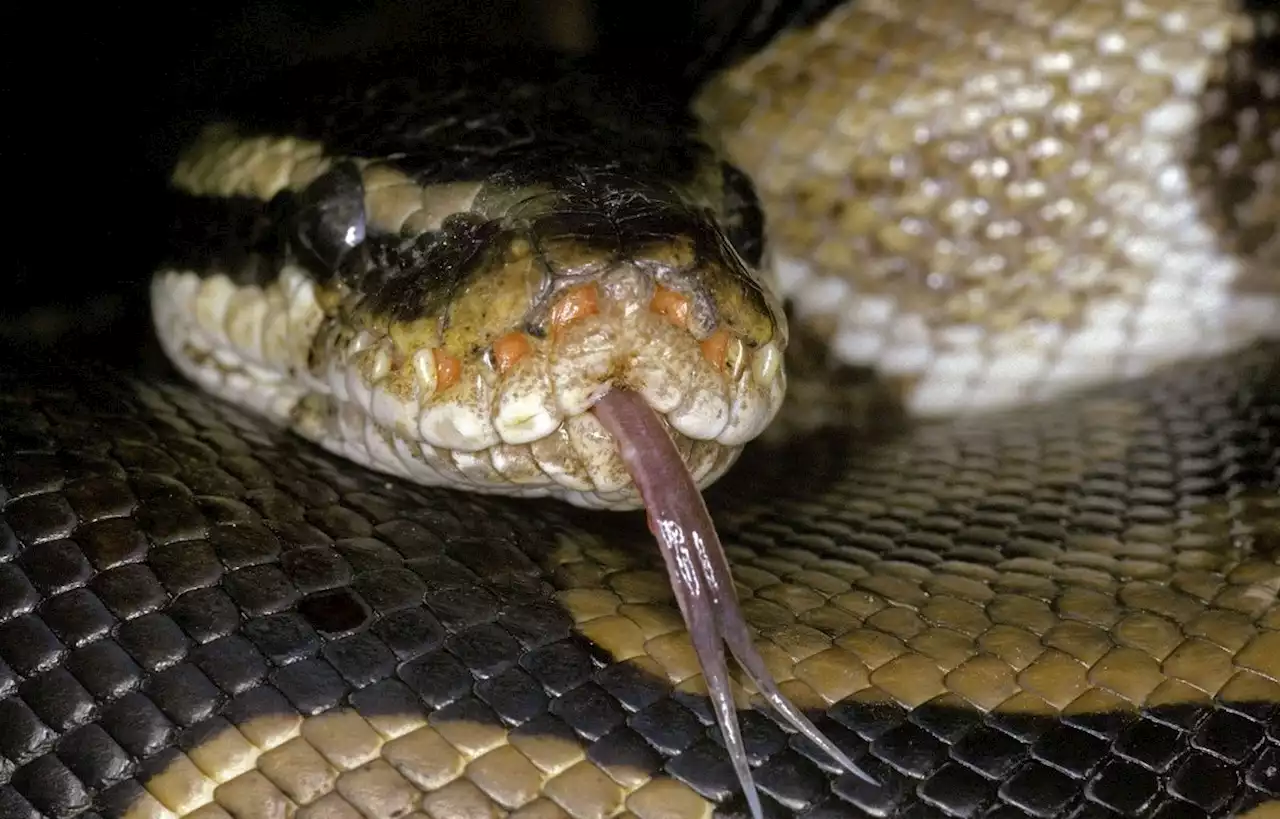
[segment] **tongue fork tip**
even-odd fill
[[[624,462],[644,501],[650,529],[658,542],[674,592],[703,671],[709,695],[733,765],[754,818],[762,819],[762,808],[750,769],[729,685],[724,652],[725,643],[771,706],[799,733],[809,739],[848,772],[873,785],[880,784],[857,765],[783,695],[752,642],[748,626],[738,604],[727,559],[700,492],[656,412],[637,393],[614,388],[601,397],[594,407],[597,417],[614,438]]]

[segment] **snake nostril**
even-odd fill
[[[552,307],[549,318],[553,334],[567,325],[575,321],[599,313],[597,285],[591,283],[568,289]]]
[[[495,340],[491,348],[491,357],[492,365],[499,375],[504,375],[518,362],[532,352],[532,347],[528,338],[523,332],[513,331]]]
[[[690,313],[690,301],[686,296],[657,284],[649,307],[652,311],[661,315],[678,327],[687,327]]]

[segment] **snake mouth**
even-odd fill
[[[180,370],[207,389],[278,418],[315,443],[366,466],[426,484],[464,487],[473,491],[530,497],[553,496],[581,506],[618,509],[638,508],[642,501],[612,439],[591,409],[609,390],[622,387],[641,396],[661,418],[699,487],[705,488],[730,468],[747,442],[758,436],[778,412],[785,394],[785,317],[770,318],[767,336],[753,336],[730,318],[736,305],[698,290],[691,276],[659,275],[639,264],[620,264],[601,274],[566,282],[522,312],[534,316],[503,332],[488,329],[477,344],[448,345],[449,334],[424,329],[425,322],[378,322],[356,308],[324,308],[338,300],[302,270],[289,268],[269,287],[238,286],[225,277],[167,270],[153,283],[153,304],[163,345]],[[453,302],[465,308],[469,294]]]
[[[321,341],[330,352],[311,380],[311,395],[292,412],[294,427],[327,447],[340,440],[343,455],[422,481],[462,483],[479,491],[530,496],[553,495],[582,506],[636,509],[641,499],[614,442],[591,409],[615,387],[637,393],[661,418],[700,488],[719,478],[779,411],[785,392],[784,333],[761,343],[715,319],[713,310],[699,318],[694,294],[677,279],[664,281],[635,265],[621,265],[602,276],[564,285],[549,297],[532,332],[528,322],[460,354],[421,342],[422,335],[394,325],[382,334],[368,329],[345,339],[340,331]]]

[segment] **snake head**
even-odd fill
[[[584,506],[639,507],[639,493],[591,407],[613,387],[637,393],[661,416],[700,487],[717,479],[778,412],[785,390],[786,322],[779,304],[758,278],[763,226],[752,186],[699,139],[682,115],[572,72],[548,86],[511,82],[482,71],[453,82],[433,71],[371,89],[305,99],[286,116],[291,94],[267,94],[265,111],[250,105],[246,120],[212,124],[184,154],[171,180],[181,195],[174,253],[153,282],[153,309],[162,344],[180,369],[207,389],[272,416],[325,447],[366,465],[422,483],[525,496],[553,495]]]
[[[590,411],[597,400],[615,386],[637,392],[664,418],[698,484],[705,487],[725,472],[745,445],[774,418],[785,392],[786,317],[743,254],[758,258],[758,248],[743,242],[759,234],[736,179],[715,163],[688,185],[669,184],[606,167],[562,169],[526,180],[499,172],[479,183],[446,185],[421,195],[448,203],[426,230],[389,229],[384,196],[396,171],[375,164],[364,167],[366,241],[350,252],[321,289],[327,308],[307,360],[317,393],[292,420],[305,435],[367,463],[426,482],[459,483],[473,490],[525,495],[554,495],[581,505],[628,509],[641,502],[613,441]]]

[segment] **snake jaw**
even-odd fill
[[[265,413],[322,446],[369,467],[425,483],[499,494],[558,497],[579,506],[636,509],[641,499],[611,440],[590,411],[600,396],[616,385],[638,392],[664,418],[700,488],[718,479],[779,411],[787,384],[782,354],[786,328],[774,324],[768,341],[755,341],[736,324],[707,313],[679,279],[659,284],[652,272],[635,265],[622,265],[588,283],[561,290],[551,303],[549,325],[543,333],[513,329],[468,352],[451,346],[423,320],[411,325],[388,323],[362,312],[359,300],[333,291],[291,267],[266,287],[238,285],[224,276],[174,270],[161,272],[153,282],[153,306],[161,340],[179,369],[209,391]]]
[[[336,313],[317,334],[308,360],[322,363],[318,398],[292,419],[296,429],[325,446],[339,446],[346,457],[423,482],[448,483],[455,469],[469,490],[506,494],[553,495],[579,505],[635,509],[641,499],[611,440],[589,411],[608,389],[621,385],[642,395],[665,420],[699,486],[709,485],[730,467],[745,444],[760,433],[780,408],[787,382],[782,362],[786,318],[768,316],[767,340],[753,339],[762,329],[749,318],[756,305],[725,298],[731,287],[714,292],[702,285],[738,275],[708,262],[679,269],[641,258],[594,274],[582,283],[559,283],[547,295],[531,296],[523,327],[498,334],[486,327],[482,343],[460,348],[426,316],[409,324],[381,324],[357,303]],[[461,302],[475,301],[471,294],[462,293]],[[351,326],[366,328],[350,336]]]

